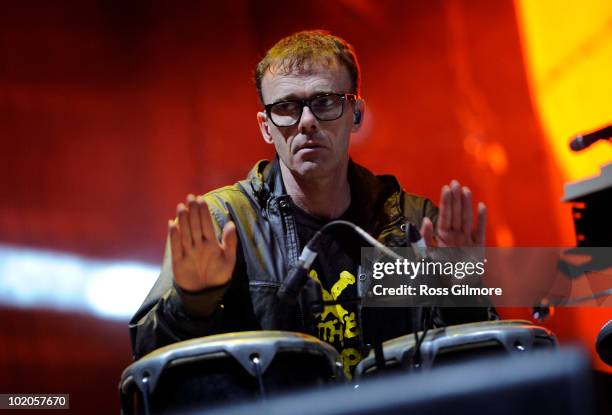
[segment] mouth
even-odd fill
[[[307,142],[297,147],[295,153],[297,153],[301,151],[308,151],[306,152],[314,151],[325,148],[325,147],[318,143],[312,140],[308,140]]]

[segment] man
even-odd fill
[[[428,244],[442,246],[480,246],[484,244],[486,208],[482,203],[478,206],[477,224],[473,226],[470,190],[455,181],[441,189],[440,212],[429,200],[405,193],[395,178],[388,176],[377,177],[351,161],[348,152],[350,136],[361,128],[365,115],[365,103],[359,94],[360,72],[354,50],[343,40],[322,31],[304,31],[278,41],[257,66],[255,81],[264,109],[256,115],[263,140],[275,147],[277,159],[259,162],[244,181],[211,192],[202,197],[188,196],[186,203],[177,205],[177,218],[168,223],[168,245],[160,278],[130,323],[135,359],[168,343],[223,332],[262,329],[279,329],[309,332],[334,345],[340,351],[348,376],[368,349],[368,325],[385,339],[413,332],[410,309],[384,309],[385,320],[365,319],[366,309],[342,304],[326,307],[320,318],[309,325],[302,306],[281,304],[276,295],[290,268],[297,260],[300,250],[323,224],[338,218],[353,221],[387,246],[406,246],[406,223],[411,222],[419,226]],[[321,252],[309,275],[320,282],[325,298],[340,301],[355,298],[358,257],[346,245],[352,242],[340,236],[323,240]],[[438,309],[434,318],[438,325],[488,319],[487,310],[455,311]]]

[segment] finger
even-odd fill
[[[433,224],[431,220],[427,217],[426,216],[423,220],[420,232],[425,242],[428,247],[432,247],[434,246],[433,231]]]
[[[472,207],[472,197],[471,190],[467,187],[462,187],[462,232],[467,236],[471,235],[472,229],[473,216]]]
[[[223,229],[222,234],[222,248],[224,252],[225,258],[228,263],[234,265],[236,258],[236,253],[237,239],[236,228],[234,223],[230,221],[226,223]]]
[[[177,212],[179,232],[181,236],[181,240],[183,248],[186,251],[192,248],[193,244],[190,228],[188,213],[186,206],[182,203],[177,204]]]
[[[168,220],[168,235],[170,242],[171,253],[173,260],[181,260],[184,255],[177,223],[176,220]]]
[[[202,230],[200,218],[200,211],[199,206],[194,195],[190,193],[187,197],[188,208],[189,212],[189,216],[190,228],[192,237],[194,244],[200,244],[202,241]]]
[[[209,210],[208,205],[203,197],[199,197],[197,202],[199,206],[200,218],[201,223],[201,227],[203,234],[204,239],[210,241],[217,241],[212,222],[211,214]]]
[[[438,222],[439,229],[443,229],[446,230],[451,228],[452,222],[452,210],[451,201],[452,195],[449,186],[444,185],[441,190],[440,200],[439,223]]]
[[[461,210],[461,187],[458,181],[454,180],[451,182],[452,206],[452,211],[451,228],[458,231],[461,230],[462,217]]]
[[[485,203],[480,202],[478,205],[478,218],[477,227],[474,232],[473,239],[476,245],[484,246],[486,234],[486,230],[487,210]]]

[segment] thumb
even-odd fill
[[[236,258],[236,251],[237,241],[236,226],[232,221],[228,221],[223,228],[221,240],[222,244],[222,248],[226,261],[233,265],[234,265]]]
[[[421,234],[424,239],[427,246],[430,247],[434,246],[434,239],[433,224],[430,218],[426,217],[423,220],[422,225],[420,231]]]

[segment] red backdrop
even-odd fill
[[[191,192],[201,193],[242,178],[256,161],[274,154],[259,136],[254,116],[259,107],[251,76],[255,64],[269,46],[284,35],[306,28],[325,28],[353,42],[361,61],[367,111],[364,131],[353,140],[352,156],[376,172],[397,174],[406,189],[438,200],[440,186],[456,177],[490,207],[488,238],[490,245],[547,246],[572,243],[570,210],[559,203],[562,181],[543,136],[531,104],[512,2],[467,1],[429,2],[346,0],[291,3],[283,1],[189,2],[136,1],[122,2],[16,2],[3,4],[0,19],[0,94],[0,242],[70,251],[92,257],[160,262],[167,219],[173,216],[175,204]],[[18,375],[2,377],[0,391],[28,391],[30,375],[45,367],[36,391],[73,391],[73,404],[107,413],[118,409],[114,387],[130,357],[126,323],[108,323],[88,317],[4,309],[0,326],[0,343],[15,360],[2,360],[0,371]],[[552,323],[559,333],[576,333],[581,322],[570,317]],[[88,382],[96,372],[105,393],[77,384]],[[32,361],[23,351],[26,344],[39,351]],[[596,327],[605,317],[594,312]],[[51,373],[73,373],[57,379]]]

